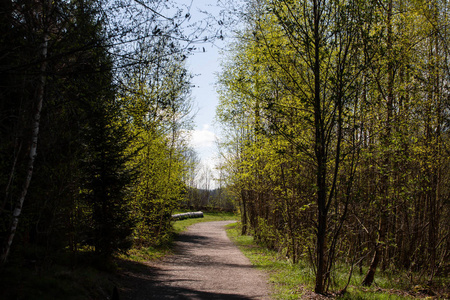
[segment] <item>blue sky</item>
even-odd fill
[[[218,97],[214,86],[216,79],[215,73],[219,71],[219,56],[217,48],[205,47],[206,52],[195,54],[188,59],[188,67],[193,74],[197,74],[192,81],[195,86],[192,90],[192,95],[197,112],[195,118],[195,129],[192,135],[192,145],[199,154],[202,159],[210,165],[217,152],[215,144],[216,134],[213,125],[216,107],[218,103]]]
[[[187,59],[187,66],[191,73],[195,75],[192,82],[195,86],[192,90],[192,96],[194,103],[194,110],[197,112],[194,120],[195,127],[192,133],[191,144],[198,154],[204,165],[208,165],[214,173],[214,167],[218,154],[218,150],[216,144],[217,134],[218,130],[214,130],[213,124],[218,98],[214,85],[216,81],[216,74],[220,69],[220,59],[219,48],[209,43],[201,44],[199,49],[205,48],[205,52],[202,51],[196,52]],[[191,9],[192,21],[205,17],[199,10],[205,10],[212,14],[218,14],[220,10],[215,4],[215,1],[199,0],[193,0]],[[179,0],[181,2],[191,2],[184,0]],[[223,43],[218,46],[224,47]]]

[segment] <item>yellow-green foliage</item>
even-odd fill
[[[133,161],[134,166],[138,171],[138,175],[131,192],[132,213],[137,222],[135,232],[135,236],[138,242],[154,244],[159,243],[160,239],[164,239],[168,238],[167,234],[170,233],[170,216],[181,200],[181,194],[184,186],[181,179],[184,169],[183,163],[180,156],[175,150],[168,147],[166,138],[159,136],[154,137],[147,132],[141,132],[139,137],[142,146],[137,155]]]
[[[185,186],[183,179],[188,164],[182,154],[185,150],[187,142],[183,130],[189,127],[190,117],[189,118],[190,107],[188,94],[189,90],[189,76],[181,62],[169,60],[164,64],[141,69],[129,79],[129,85],[133,93],[125,96],[121,99],[129,121],[129,130],[134,138],[129,147],[128,152],[132,158],[128,166],[135,172],[135,181],[129,192],[129,202],[132,208],[132,215],[135,221],[134,238],[136,245],[156,245],[169,241],[171,234],[171,215],[180,203]]]
[[[220,103],[217,109],[217,118],[223,127],[222,150],[226,159],[229,186],[233,190],[242,214],[242,230],[294,261],[306,258],[317,273],[316,291],[335,290],[346,284],[333,285],[339,263],[358,262],[361,270],[372,264],[371,270],[390,269],[409,272],[412,285],[429,280],[435,283],[434,289],[441,289],[436,276],[447,273],[448,265],[445,261],[450,228],[447,221],[450,211],[446,201],[450,194],[448,167],[450,163],[447,149],[450,141],[448,131],[448,86],[449,3],[440,1],[373,1],[351,0],[325,1],[285,1],[257,0],[247,2],[245,18],[226,54],[219,80]],[[372,283],[372,271],[367,273],[367,286]]]

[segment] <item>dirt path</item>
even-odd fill
[[[267,277],[251,266],[250,262],[228,238],[223,226],[234,221],[221,221],[214,222],[198,223],[190,227],[188,231],[180,235],[175,245],[175,255],[170,256],[160,262],[154,263],[149,263],[144,266],[136,264],[131,270],[126,272],[122,281],[124,285],[120,292],[120,299],[138,300],[153,299],[268,299]]]

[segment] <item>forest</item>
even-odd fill
[[[380,272],[392,271],[407,275],[412,284],[425,284],[432,289],[448,279],[450,268],[450,68],[450,3],[445,0],[268,0],[220,1],[229,17],[191,23],[189,9],[173,1],[137,0],[7,0],[0,3],[0,188],[2,195],[0,211],[0,272],[17,266],[39,271],[61,260],[73,268],[90,254],[99,265],[106,265],[117,255],[136,248],[154,247],[170,242],[174,233],[171,214],[180,209],[220,209],[240,213],[242,235],[251,235],[262,245],[279,253],[294,264],[305,262],[314,270],[316,294],[347,288],[333,284],[338,266],[349,265],[351,272],[365,273],[361,286],[372,286]],[[215,118],[222,129],[219,189],[210,190],[210,172],[203,173],[205,184],[199,184],[200,160],[188,142],[192,123],[191,76],[185,62],[200,44],[228,37],[217,85],[220,101]]]
[[[316,0],[304,1],[282,0],[254,0],[246,2],[240,14],[240,24],[223,62],[219,80],[220,105],[217,110],[217,119],[222,125],[223,136],[221,148],[230,187],[236,196],[241,213],[242,234],[251,234],[261,243],[280,252],[293,262],[306,261],[314,269],[314,292],[325,293],[330,290],[345,290],[346,286],[334,286],[335,273],[344,264],[350,267],[350,273],[363,272],[362,286],[371,286],[380,272],[396,272],[414,284],[423,283],[430,287],[442,285],[441,278],[448,278],[450,255],[449,157],[450,51],[449,1],[395,0],[370,1],[354,0]]]
[[[185,66],[185,60],[194,49],[193,43],[207,39],[204,27],[197,26],[185,31],[189,17],[189,8],[176,6],[173,2],[108,1],[86,0],[60,1],[36,0],[8,0],[0,3],[0,189],[2,193],[0,216],[1,266],[28,264],[44,265],[62,253],[69,253],[74,265],[78,255],[92,252],[100,260],[108,261],[114,254],[136,247],[162,244],[170,239],[172,232],[171,215],[186,199],[190,172],[198,161],[192,159],[196,155],[188,144],[188,133],[192,126],[191,75]]]

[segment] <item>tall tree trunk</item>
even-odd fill
[[[435,108],[434,115],[434,119],[430,125],[432,132],[430,148],[432,154],[432,167],[430,177],[430,188],[428,189],[429,199],[429,206],[428,211],[429,215],[428,238],[428,249],[429,261],[428,265],[429,271],[429,281],[432,281],[436,271],[437,255],[437,251],[436,247],[439,233],[439,204],[440,184],[439,186],[440,177],[441,139],[440,135],[441,113],[441,106],[440,71],[441,61],[440,45],[437,31],[434,29],[430,44],[431,48],[430,55],[430,61],[433,63],[430,67],[432,88],[431,103]],[[435,0],[431,6],[433,17],[436,23],[439,23],[438,9],[438,5]]]
[[[314,105],[315,139],[315,154],[317,161],[316,179],[317,189],[317,201],[318,209],[317,213],[318,221],[317,229],[316,254],[317,270],[315,284],[315,293],[324,293],[325,288],[326,270],[327,264],[325,254],[327,247],[326,243],[327,217],[326,197],[327,193],[326,188],[326,165],[325,142],[324,129],[320,91],[321,87],[320,70],[320,52],[321,42],[319,29],[320,23],[320,1],[315,0],[313,9],[314,17],[314,64],[313,68],[314,78]]]
[[[387,231],[388,213],[389,192],[390,162],[390,155],[389,151],[391,140],[391,125],[393,110],[393,106],[394,96],[393,92],[394,84],[394,68],[392,54],[393,56],[392,45],[392,24],[393,0],[390,0],[388,5],[387,18],[387,57],[388,61],[387,98],[387,114],[385,126],[385,131],[382,142],[384,149],[383,173],[381,176],[381,185],[382,191],[380,207],[380,215],[378,229],[378,237],[375,243],[375,249],[371,264],[367,273],[362,283],[365,286],[370,286],[373,282],[378,265],[384,252],[386,243],[385,243]]]
[[[247,221],[248,223],[247,210],[247,199],[246,194],[244,189],[242,187],[241,192],[241,197],[242,205],[241,210],[242,208],[241,217],[242,230],[241,233],[242,235],[246,235],[248,231],[248,226]]]
[[[44,97],[44,92],[46,81],[47,57],[49,36],[46,32],[44,35],[44,40],[41,45],[41,49],[42,63],[40,69],[40,73],[37,91],[37,101],[36,110],[33,117],[31,143],[29,154],[26,177],[19,197],[16,202],[12,217],[12,220],[8,235],[5,239],[0,259],[0,265],[4,265],[6,262],[9,255],[11,246],[16,232],[24,201],[31,181],[33,172],[35,159],[37,155],[37,147],[41,113]]]

